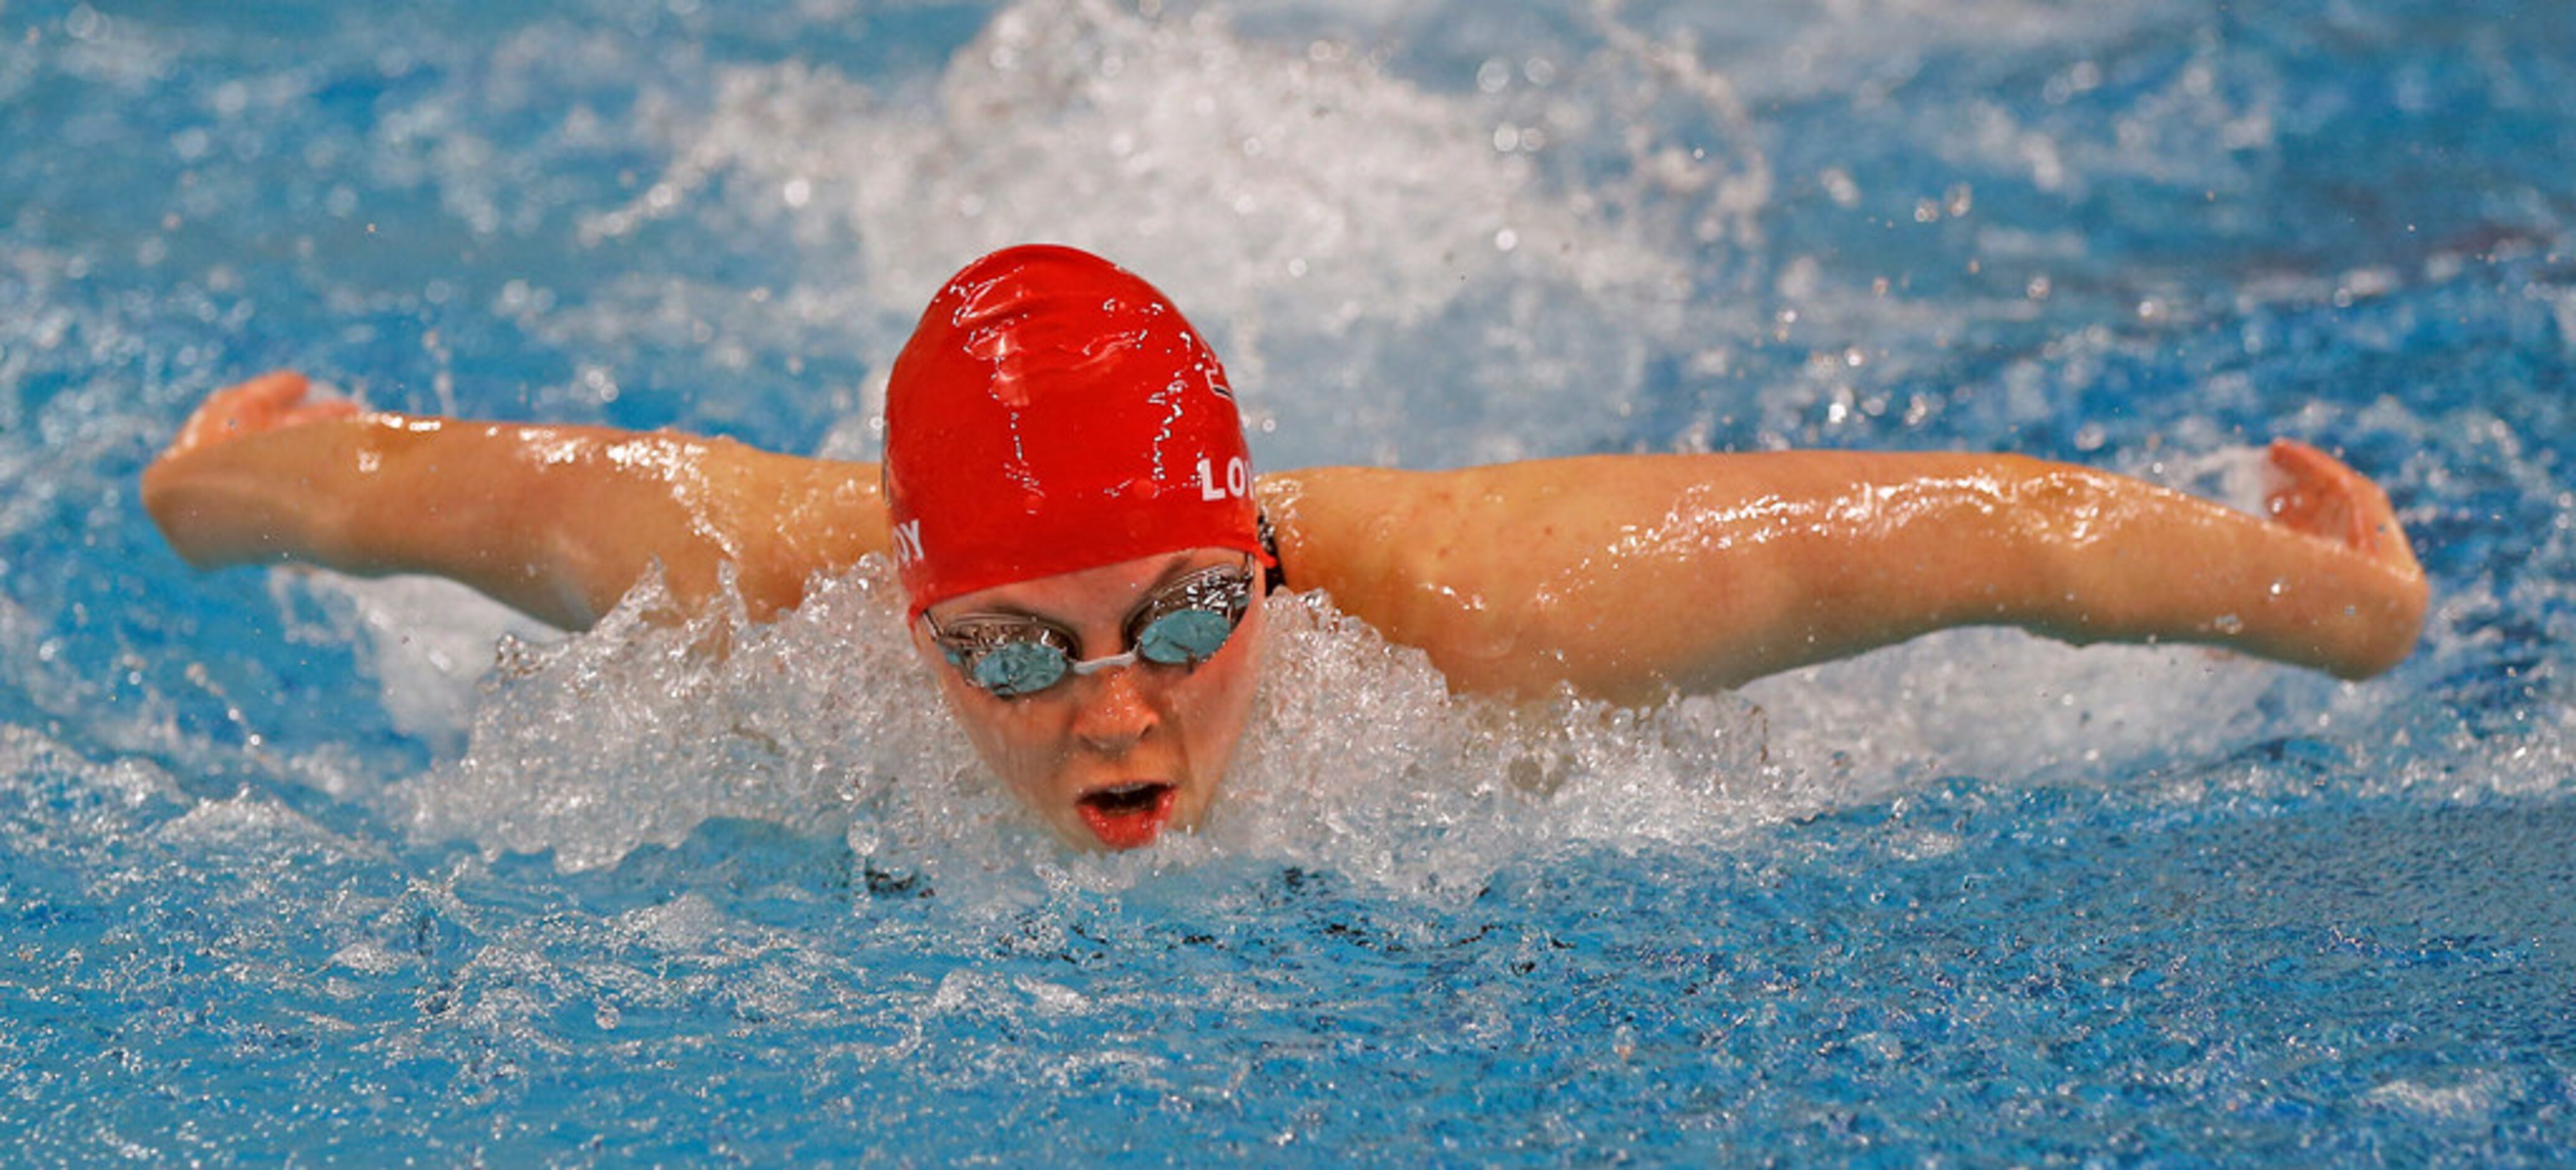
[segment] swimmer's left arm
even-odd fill
[[[1725,686],[1959,625],[2012,625],[2071,642],[2173,640],[2212,643],[2356,678],[2388,668],[2412,649],[2426,601],[2424,579],[2379,489],[2313,448],[2278,443],[2271,458],[2285,481],[2268,520],[2112,473],[2012,456],[1814,452],[1564,459],[1429,473],[1339,467],[1266,478],[1264,488],[1291,586],[1321,588],[1397,641],[1420,646],[1461,690],[1545,693],[1560,685],[1626,702]]]

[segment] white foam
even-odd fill
[[[852,769],[920,767],[919,732],[907,735],[895,711],[936,700],[904,658],[888,610],[865,603],[884,582],[855,576],[844,587],[819,589],[803,608],[775,626],[756,627],[721,613],[681,626],[658,624],[650,615],[665,602],[657,587],[641,588],[592,632],[548,647],[518,645],[478,711],[462,758],[410,784],[415,825],[427,833],[465,835],[499,850],[555,850],[558,863],[574,869],[611,863],[642,843],[674,844],[710,817],[751,817],[809,830],[839,824],[846,803],[871,785]],[[853,742],[878,750],[853,756]],[[726,654],[707,647],[732,642]]]
[[[394,728],[450,755],[460,749],[480,684],[492,666],[495,646],[506,637],[534,643],[554,640],[560,633],[462,585],[431,577],[407,576],[369,579],[317,570],[277,572],[269,579],[291,640],[336,644],[359,640]],[[299,594],[316,602],[318,620],[302,620],[309,608],[296,604]]]
[[[1848,784],[1834,786],[1840,799],[1869,799],[1952,774],[2022,782],[2043,778],[2076,780],[2129,774],[2177,759],[2207,757],[2275,732],[2257,701],[2280,688],[2326,688],[2292,670],[2197,646],[2064,646],[2013,631],[1957,629],[1877,652],[1753,682],[1742,693],[1770,714],[1773,759],[1797,772],[1845,774]]]
[[[662,128],[676,159],[651,191],[586,223],[589,239],[615,238],[662,216],[725,213],[788,221],[820,254],[819,280],[773,302],[786,315],[861,334],[857,350],[881,370],[929,292],[965,260],[1004,243],[1046,239],[1093,248],[1156,280],[1215,336],[1246,398],[1264,458],[1279,465],[1354,461],[1459,462],[1574,450],[1615,438],[1647,357],[1647,336],[1678,331],[1686,271],[1667,243],[1608,213],[1618,200],[1549,183],[1525,154],[1496,147],[1494,98],[1432,92],[1390,75],[1363,53],[1325,42],[1291,48],[1240,36],[1211,15],[1155,20],[1094,3],[1030,3],[1003,10],[950,64],[933,94],[898,103],[823,69],[796,64],[727,71],[713,111],[671,114]],[[613,305],[591,321],[603,338],[622,328]],[[1451,419],[1439,429],[1406,425],[1427,413]],[[1722,160],[1683,160],[1677,165],[1715,172]],[[1700,327],[1728,307],[1696,305]]]
[[[180,788],[162,768],[144,759],[126,756],[107,763],[93,763],[46,733],[16,724],[0,724],[0,776],[13,777],[13,787],[32,803],[40,796],[59,815],[86,828],[89,836],[108,842],[150,823],[150,813],[186,799]],[[0,834],[10,831],[12,824],[0,817]],[[35,842],[18,842],[33,847]]]
[[[2396,1079],[2377,1086],[2362,1095],[2365,1103],[2402,1112],[2426,1121],[2453,1123],[2475,1123],[2489,1121],[2514,1097],[2502,1076],[2486,1069],[2469,1069],[2457,1083],[2436,1086],[2409,1079]]]
[[[2180,754],[2206,755],[2266,731],[2260,701],[2299,681],[2292,673],[2184,647],[2071,650],[2005,632],[1962,633],[1757,684],[1740,695],[1691,696],[1645,711],[1567,700],[1525,707],[1453,694],[1419,651],[1393,646],[1313,593],[1273,598],[1256,714],[1225,796],[1203,830],[1136,854],[1101,858],[1066,854],[976,763],[903,637],[891,578],[876,561],[818,588],[809,604],[772,627],[721,614],[675,628],[646,618],[661,598],[646,589],[590,634],[514,653],[515,664],[485,692],[463,757],[402,787],[420,832],[471,839],[492,850],[547,851],[568,869],[614,864],[644,843],[676,844],[712,817],[761,818],[804,832],[842,832],[868,867],[923,876],[967,902],[1017,903],[1051,888],[1122,889],[1145,875],[1231,856],[1284,860],[1434,897],[1471,895],[1498,866],[1570,845],[1723,842],[1746,829],[1892,793],[1943,775],[1972,774],[2003,780],[2112,776]]]

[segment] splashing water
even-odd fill
[[[723,610],[675,626],[651,616],[669,604],[657,586],[640,589],[588,635],[542,647],[507,647],[460,759],[404,785],[415,830],[553,858],[576,870],[614,864],[644,844],[678,845],[708,819],[759,819],[803,833],[843,832],[863,864],[934,880],[948,868],[1033,870],[1062,864],[1044,831],[981,771],[919,668],[900,626],[899,586],[872,559],[775,624],[757,626]],[[1565,841],[1689,841],[1819,808],[1840,794],[1806,790],[1763,759],[1760,713],[1737,700],[1697,696],[1645,713],[1571,699],[1532,709],[1453,695],[1419,652],[1393,646],[1315,593],[1274,598],[1260,702],[1226,801],[1201,840],[1178,840],[1153,863],[1104,863],[1091,872],[1113,882],[1233,856],[1271,858],[1410,893],[1479,890],[1499,864]]]

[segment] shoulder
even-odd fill
[[[1272,583],[1299,590],[1322,589],[1330,591],[1347,582],[1351,566],[1368,556],[1368,551],[1407,525],[1417,473],[1382,468],[1333,466],[1263,474],[1256,478],[1254,493],[1261,510],[1267,540],[1279,567]]]

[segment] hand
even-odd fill
[[[167,461],[199,449],[262,432],[359,414],[357,403],[342,399],[305,402],[310,385],[303,374],[281,369],[211,393],[186,422],[159,460]]]
[[[2417,564],[2386,495],[2378,486],[2337,459],[2309,445],[2288,439],[2275,439],[2268,451],[2273,480],[2265,498],[2266,513],[2275,521],[2294,530],[2330,539],[2381,563],[2414,570]]]

